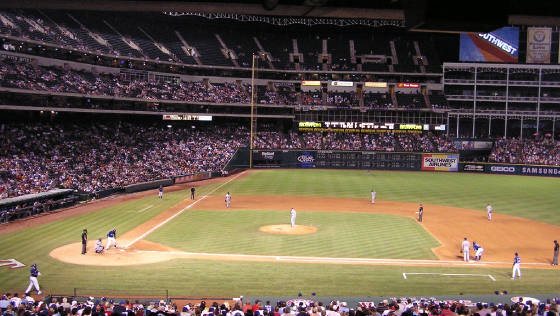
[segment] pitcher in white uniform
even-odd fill
[[[293,228],[295,227],[296,217],[296,212],[294,208],[291,208],[290,215],[291,213],[291,227]]]

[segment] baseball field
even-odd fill
[[[166,188],[163,199],[158,199],[156,190],[96,201],[54,214],[0,226],[0,260],[14,259],[28,266],[15,269],[0,265],[0,291],[23,292],[28,284],[29,265],[36,263],[42,274],[39,281],[43,291],[49,294],[72,294],[76,287],[79,294],[114,294],[159,295],[167,290],[170,296],[280,296],[315,293],[321,296],[358,296],[492,294],[497,290],[506,290],[512,294],[551,294],[560,292],[560,269],[551,266],[553,239],[560,239],[559,178],[418,172],[323,170],[251,170],[228,177],[197,183],[196,200],[190,200],[189,185]],[[481,262],[463,262],[459,246],[464,237],[481,244],[485,250]],[[113,228],[117,230],[117,247],[101,255],[93,253],[93,244]],[[519,280],[511,280],[511,264],[515,252],[519,252],[523,277]],[[81,255],[80,236],[83,228],[88,228],[88,254]],[[297,210],[296,228],[290,228],[290,210],[293,206]],[[420,224],[416,219],[419,202],[424,204],[424,220]],[[493,221],[487,221],[485,208],[488,202],[494,207]],[[224,198],[227,191],[232,194],[232,206],[226,209]],[[371,205],[370,192],[373,188],[377,193],[376,203]]]

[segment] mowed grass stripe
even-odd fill
[[[387,258],[436,259],[430,249],[440,244],[424,230],[413,219],[384,214],[320,212],[298,211],[297,225],[317,226],[318,232],[311,234],[299,235],[270,234],[259,231],[260,226],[289,223],[289,212],[255,210],[237,210],[224,213],[198,210],[184,213],[157,231],[148,236],[148,240],[168,245],[181,250],[195,252],[272,255],[288,255],[301,256]],[[188,234],[183,233],[184,227],[188,227]]]
[[[560,221],[560,212],[556,212],[558,190],[560,178],[455,173],[435,172],[368,171],[358,170],[255,170],[249,175],[225,186],[216,191],[213,195],[222,195],[229,190],[234,197],[238,195],[263,195],[333,197],[370,199],[370,189],[375,188],[379,200],[403,201],[415,203],[425,203],[479,210],[484,213],[486,203],[492,203],[495,212],[537,220],[557,225]]]

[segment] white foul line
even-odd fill
[[[496,280],[492,275],[488,274],[465,274],[445,273],[403,273],[403,278],[406,279],[407,279],[407,274],[412,275],[430,275],[449,276],[478,276],[487,277],[491,279],[492,281],[496,281]]]
[[[139,213],[143,212],[153,207],[153,205],[150,205],[136,212]]]
[[[125,248],[129,247],[138,241],[144,238],[155,230],[169,222],[171,220],[179,215],[199,202],[203,200],[223,186],[234,180],[242,174],[245,172],[242,172],[215,188],[199,199],[193,202],[178,212],[157,225],[153,227],[126,245]]]

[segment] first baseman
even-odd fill
[[[510,279],[514,280],[517,274],[519,279],[521,278],[521,273],[520,266],[521,260],[517,252],[516,251],[515,255],[512,268],[513,268],[512,274],[512,278]]]
[[[41,274],[37,268],[37,264],[33,264],[31,265],[30,274],[30,282],[24,294],[28,295],[33,286],[36,290],[38,295],[43,294],[40,290],[39,284],[37,278],[37,277],[41,275]]]
[[[487,204],[486,211],[487,209],[487,213],[488,221],[491,221],[492,219],[492,213],[493,209],[491,205],[489,204]]]
[[[225,199],[226,207],[229,208],[231,203],[231,196],[229,192],[228,191],[225,197]]]
[[[421,204],[420,203],[418,212],[416,212],[418,215],[418,221],[421,222],[422,222],[423,218],[423,205]]]
[[[113,229],[107,233],[107,244],[105,249],[108,250],[110,247],[113,242],[114,244],[115,249],[117,247],[116,240],[116,229]]]
[[[296,217],[296,210],[293,208],[292,207],[290,212],[291,216],[291,227],[293,228],[295,227]]]
[[[375,204],[376,193],[372,188],[371,193],[371,203],[374,204]]]
[[[470,257],[469,254],[470,248],[470,244],[466,237],[464,237],[464,239],[461,245],[462,249],[461,251],[463,254],[463,258],[465,262],[469,262]]]
[[[158,195],[159,199],[162,199],[163,197],[163,187],[164,186],[160,185],[158,191]]]
[[[484,250],[482,246],[481,245],[476,243],[476,241],[473,241],[473,249],[476,251],[475,254],[474,260],[476,261],[480,261],[481,260],[481,256]]]

